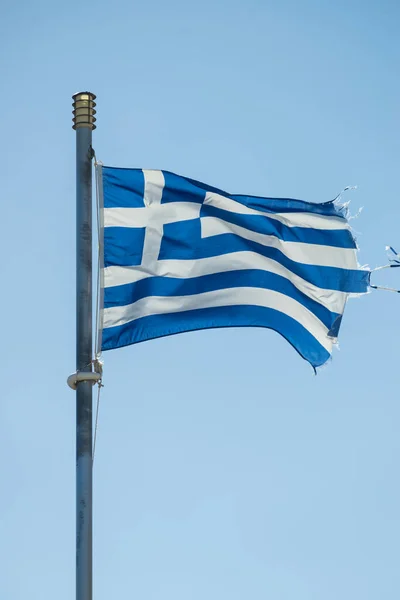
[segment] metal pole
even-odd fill
[[[95,127],[94,94],[84,92],[73,95],[74,123],[73,127],[76,131],[76,207],[77,229],[76,264],[76,334],[77,338],[76,355],[77,372],[80,376],[76,383],[76,562],[76,600],[92,600],[92,391],[93,381],[84,380],[85,374],[92,372],[92,220],[92,131]]]

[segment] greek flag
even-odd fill
[[[357,262],[356,245],[346,218],[346,209],[335,201],[317,204],[291,199],[278,199],[230,194],[199,182],[166,171],[97,167],[103,240],[101,278],[102,282],[100,335],[102,351],[168,335],[208,328],[249,326],[270,328],[283,336],[315,369],[329,359],[337,337],[348,295],[366,293],[369,285],[369,271],[360,269]]]

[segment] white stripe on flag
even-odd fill
[[[340,291],[323,289],[312,284],[295,274],[277,262],[256,253],[250,252],[241,252],[213,257],[194,260],[158,260],[155,272],[151,274],[142,270],[139,266],[131,267],[114,266],[105,268],[104,273],[105,287],[111,287],[133,283],[153,275],[183,279],[216,273],[249,269],[258,269],[277,274],[292,282],[298,289],[333,312],[342,314],[348,294]]]
[[[146,210],[149,215],[148,223],[146,227],[143,247],[142,262],[142,267],[150,272],[153,270],[158,258],[163,234],[163,225],[160,220],[152,218],[160,207],[165,182],[163,172],[154,170],[152,171],[143,170],[144,178],[144,202]]]
[[[201,220],[201,232],[202,238],[206,238],[229,233],[234,234],[240,237],[260,244],[267,247],[271,247],[282,251],[285,256],[296,262],[309,265],[325,266],[336,267],[346,269],[358,269],[355,249],[351,249],[288,241],[281,240],[275,236],[262,234],[250,230],[228,222],[215,217],[203,217]]]
[[[187,202],[174,202],[159,205],[156,211],[149,210],[149,207],[131,208],[126,208],[116,207],[104,209],[104,223],[105,227],[119,227],[136,228],[147,227],[155,218],[163,222],[163,224],[184,221],[199,218],[200,208],[199,204]]]
[[[348,230],[350,229],[346,221],[338,217],[332,216],[319,215],[314,213],[305,212],[291,213],[272,213],[250,208],[239,202],[223,196],[217,193],[207,192],[204,203],[233,213],[248,215],[257,215],[274,219],[290,227],[301,227],[328,230]]]
[[[150,296],[139,300],[133,304],[108,308],[104,309],[104,328],[115,326],[120,326],[141,318],[154,315],[176,313],[192,310],[216,307],[244,305],[248,305],[272,308],[293,318],[312,334],[327,351],[331,354],[333,341],[328,336],[328,329],[316,316],[294,299],[275,291],[250,287],[246,288],[225,289],[201,293],[196,295],[168,297]]]

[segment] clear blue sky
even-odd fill
[[[1,490],[0,499],[0,597],[6,600],[69,600],[74,597],[75,507],[75,398],[64,382],[75,366],[75,142],[71,124],[71,94],[87,88],[98,95],[98,126],[93,139],[98,158],[108,165],[169,169],[236,193],[293,197],[319,202],[331,199],[347,184],[360,186],[349,195],[354,213],[362,205],[365,211],[354,224],[361,249],[360,262],[376,266],[385,262],[384,245],[400,245],[399,163],[399,39],[400,7],[397,1],[294,0],[107,2],[24,1],[4,4],[0,24],[2,236],[2,315],[0,433]],[[383,600],[399,598],[400,524],[400,414],[398,384],[399,296],[381,292],[350,301],[343,320],[340,349],[318,377],[278,334],[265,330],[218,330],[182,335],[107,353],[95,471],[95,599],[136,598],[143,600]],[[397,272],[382,275],[375,281],[400,286]]]

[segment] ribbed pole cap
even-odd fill
[[[96,114],[95,104],[96,95],[90,92],[80,92],[73,95],[73,129],[75,130],[81,127],[90,127],[93,131],[96,127],[95,123],[96,119],[94,115]]]

